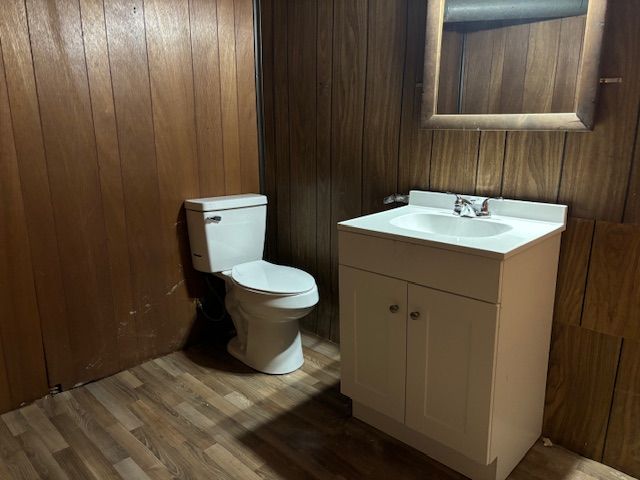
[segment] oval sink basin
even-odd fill
[[[391,219],[390,223],[401,228],[427,233],[457,237],[487,237],[496,236],[511,230],[513,228],[506,224],[494,222],[490,222],[485,219],[477,218],[469,218],[439,215],[424,213],[413,213]]]

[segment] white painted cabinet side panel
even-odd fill
[[[419,312],[419,318],[408,320],[407,341],[407,401],[406,422],[407,426],[424,434],[484,465],[490,464],[489,445],[493,376],[499,306],[411,284],[409,290],[408,312]]]
[[[340,266],[340,327],[341,349],[341,390],[347,396],[400,422],[404,422],[405,407],[406,353],[407,282],[347,267]],[[394,314],[390,309],[393,304],[398,307]]]
[[[558,235],[507,260],[504,267],[503,286],[503,301],[500,314],[500,327],[498,343],[492,433],[492,454],[498,457],[498,478],[505,478],[520,461],[541,434],[557,272],[561,236]]]

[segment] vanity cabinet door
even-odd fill
[[[492,398],[493,372],[499,306],[410,284],[408,290],[407,365],[407,398],[406,425],[411,428],[449,447],[482,464],[490,464],[489,445]]]
[[[347,267],[340,266],[340,331],[341,353],[341,391],[355,401],[374,409],[400,422],[404,422],[405,408],[407,289],[407,282]]]

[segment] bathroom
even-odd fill
[[[463,0],[3,0],[0,12],[0,479],[210,479],[437,479],[588,480],[640,478],[640,4],[635,0],[488,1]],[[456,5],[492,11],[495,17],[446,19]],[[425,344],[427,318],[442,341]],[[223,266],[225,246],[241,255]],[[456,235],[430,233],[427,229],[454,228]],[[238,220],[239,231],[226,230],[229,217]],[[264,353],[281,368],[271,371]],[[385,397],[387,387],[400,396]]]

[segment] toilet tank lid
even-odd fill
[[[233,209],[257,206],[267,204],[267,197],[259,194],[242,194],[238,195],[234,195],[185,200],[184,204],[187,210],[200,211],[212,211]]]

